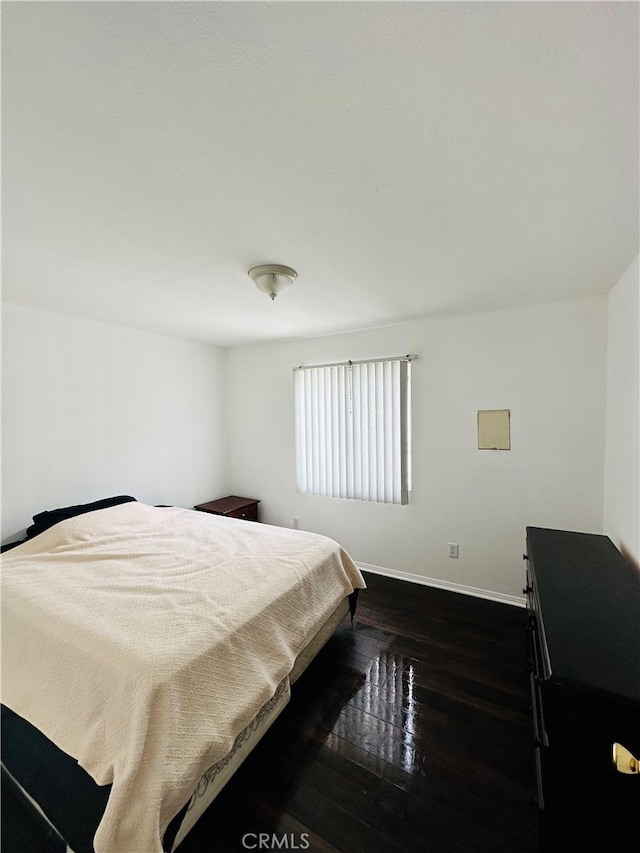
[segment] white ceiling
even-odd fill
[[[362,329],[438,315],[466,313],[607,293],[638,252],[638,3],[416,2],[70,2],[2,3],[3,79],[3,296],[5,300],[223,345]],[[246,270],[265,261],[289,265],[299,272],[298,282],[273,302],[255,288]]]

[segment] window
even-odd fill
[[[407,504],[411,486],[410,465],[410,394],[411,362],[415,355],[379,360],[294,368],[297,489],[299,493],[391,503]]]

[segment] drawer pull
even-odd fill
[[[640,774],[640,761],[628,750],[622,744],[615,742],[612,748],[612,760],[618,772],[626,774]]]
[[[522,591],[525,595],[529,594],[533,589],[533,587],[529,585],[528,585],[524,587]]]
[[[523,554],[522,557],[524,561],[528,560],[528,556],[527,554]]]

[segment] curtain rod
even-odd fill
[[[347,361],[323,364],[305,365],[300,365],[293,368],[293,372],[300,370],[322,368],[372,363],[388,361],[412,361],[418,359],[420,356],[413,354],[409,354],[405,355],[364,360]]]

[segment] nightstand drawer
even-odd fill
[[[257,502],[254,502],[246,507],[230,511],[222,514],[228,517],[239,518],[257,521],[258,517],[258,511]]]
[[[258,506],[259,500],[231,495],[226,497],[201,504],[194,507],[196,510],[213,514],[229,517],[254,521],[258,521]]]

